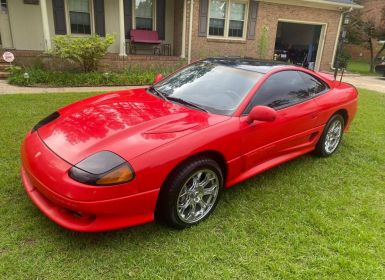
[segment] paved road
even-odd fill
[[[81,87],[59,88],[49,88],[27,87],[22,87],[10,85],[4,80],[0,80],[0,95],[8,94],[27,93],[58,93],[81,92],[104,92],[124,90],[127,89],[134,88],[136,87],[130,86],[107,87]]]

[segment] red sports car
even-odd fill
[[[40,210],[56,223],[71,230],[87,232],[109,230],[142,224],[158,218],[177,228],[185,228],[201,222],[213,212],[223,190],[272,167],[309,152],[313,151],[324,157],[332,155],[337,150],[343,134],[349,127],[356,113],[358,94],[356,89],[348,84],[333,80],[327,75],[288,65],[251,59],[211,58],[196,62],[163,79],[158,78],[154,86],[104,94],[86,99],[63,108],[39,122],[28,134],[22,146],[22,162],[21,177],[27,193]]]

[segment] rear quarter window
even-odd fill
[[[328,91],[330,89],[329,88],[327,84],[316,77],[307,73],[301,71],[297,71],[302,78],[304,82],[306,89],[309,94],[310,98],[315,97],[324,93]]]

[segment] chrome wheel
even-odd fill
[[[177,212],[178,216],[183,222],[191,224],[199,221],[208,215],[208,214],[215,204],[219,191],[219,179],[217,174],[213,171],[209,169],[203,169],[195,172],[185,182],[179,193],[177,200]]]
[[[340,142],[342,135],[343,125],[341,121],[339,120],[335,120],[330,126],[327,132],[325,140],[325,151],[329,154],[333,153],[337,148]]]

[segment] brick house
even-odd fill
[[[227,55],[256,57],[270,59],[289,49],[296,51],[313,64],[315,69],[329,70],[333,62],[343,13],[353,8],[362,8],[351,0],[180,0],[0,0],[0,33],[2,48],[13,50],[20,62],[24,63],[51,48],[53,36],[59,34],[72,34],[78,36],[85,36],[96,33],[102,36],[108,33],[116,33],[116,41],[110,48],[108,58],[111,62],[118,61],[124,66],[126,62],[143,64],[148,62],[166,64],[182,59],[190,61],[209,56]],[[131,29],[156,30],[163,45],[171,47],[171,56],[153,55],[152,51],[132,54],[128,52],[129,33]]]

